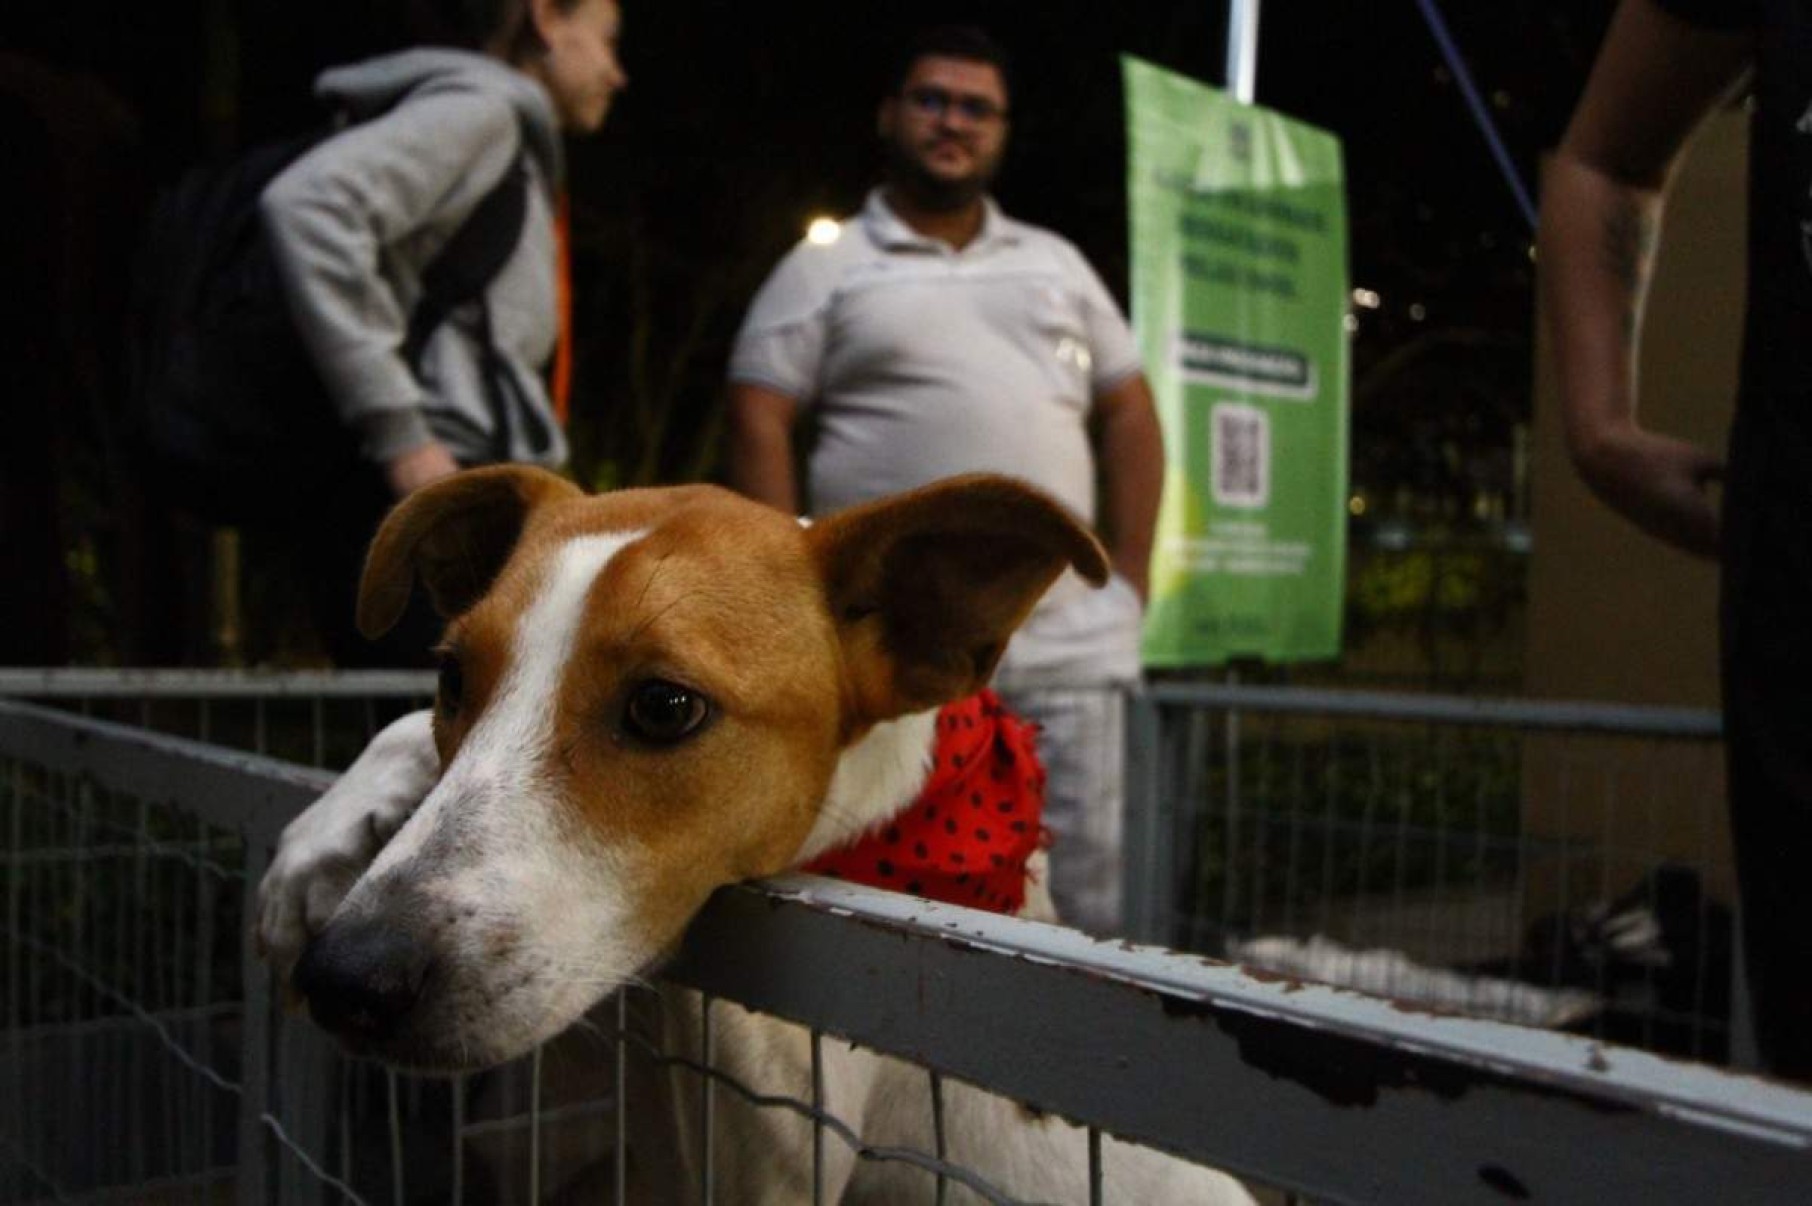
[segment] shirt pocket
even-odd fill
[[[1032,301],[1031,318],[1034,336],[1042,362],[1058,383],[1066,396],[1083,403],[1087,401],[1092,370],[1092,355],[1081,298],[1054,282],[1035,285]]]

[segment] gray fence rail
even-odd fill
[[[933,1073],[976,1083],[1101,1131],[1157,1145],[1269,1185],[1324,1201],[1802,1201],[1812,1180],[1812,1097],[1786,1087],[1571,1036],[1420,1011],[1336,989],[819,880],[799,878],[722,892],[699,919],[667,976],[722,1001],[739,1003],[916,1062]],[[0,809],[7,936],[0,1200],[467,1201],[608,1200],[624,1147],[617,1081],[628,1033],[608,1016],[520,1066],[456,1082],[414,1081],[342,1061],[304,1024],[279,1009],[246,938],[245,907],[278,828],[324,784],[322,773],[28,705],[0,702]],[[839,1143],[842,1133],[808,1096],[789,1104]],[[931,1151],[918,1157],[954,1185],[973,1177]]]
[[[84,668],[0,668],[0,697],[35,701],[95,717],[318,767],[345,768],[380,728],[403,712],[428,705],[435,691],[435,675],[419,671],[262,671]]]

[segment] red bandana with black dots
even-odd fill
[[[918,800],[884,827],[815,859],[804,870],[945,902],[1005,913],[1018,913],[1024,902],[1028,858],[1044,841],[1042,822],[1045,772],[1036,754],[1033,726],[1010,713],[990,689],[939,710],[934,766]]]

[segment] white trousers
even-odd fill
[[[1105,685],[1097,688],[1000,690],[1003,701],[1021,717],[1040,726],[1037,748],[1048,775],[1044,821],[1052,837],[1049,853],[1050,891],[1062,922],[1100,937],[1120,934],[1123,922],[1125,697],[1119,689]]]

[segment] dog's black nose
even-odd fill
[[[430,963],[423,944],[396,926],[362,923],[331,925],[307,945],[293,973],[294,988],[306,998],[316,1023],[344,1039],[355,1043],[381,1040],[391,1034],[419,999]]]

